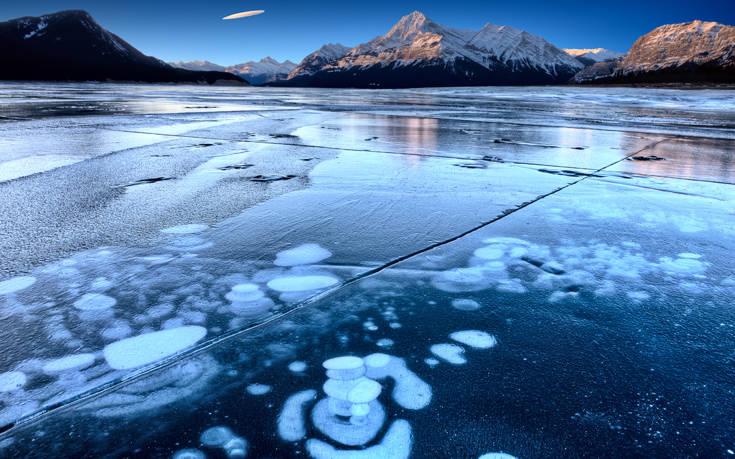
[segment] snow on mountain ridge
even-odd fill
[[[615,59],[624,55],[623,53],[619,53],[603,48],[595,48],[593,49],[562,49],[568,54],[573,57],[587,59],[596,62],[601,62],[606,60]]]

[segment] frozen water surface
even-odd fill
[[[0,277],[0,457],[209,457],[416,458],[607,457],[722,457],[735,450],[733,357],[735,317],[733,170],[735,106],[730,92],[610,88],[461,88],[379,91],[0,83]]]

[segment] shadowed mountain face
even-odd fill
[[[80,81],[115,81],[238,84],[247,84],[242,78],[222,72],[198,72],[174,68],[155,58],[145,55],[117,36],[104,29],[85,11],[72,10],[36,17],[25,17],[0,23],[0,61],[4,64],[0,68],[0,80]]]
[[[694,21],[686,23],[661,26],[638,39],[624,58],[610,63],[601,63],[584,70],[575,76],[574,81],[580,83],[666,83],[689,82],[735,83],[735,27],[712,22]]]
[[[417,11],[404,17],[386,34],[349,50],[337,45],[326,47],[307,57],[290,75],[285,84],[300,86],[341,87],[380,87],[389,88],[431,86],[545,84],[564,83],[583,67],[582,63],[539,37],[511,27],[486,24],[480,31],[456,29],[437,24]]]

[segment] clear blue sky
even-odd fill
[[[660,25],[700,19],[735,25],[735,0],[668,0],[664,1],[594,0],[583,1],[561,0],[534,1],[526,0],[415,1],[391,0],[346,1],[342,0],[291,1],[253,0],[242,1],[136,0],[116,1],[100,0],[0,0],[0,21],[27,15],[35,16],[65,9],[84,9],[91,13],[103,27],[117,34],[145,53],[166,60],[208,60],[225,66],[268,56],[281,60],[288,58],[296,62],[328,41],[353,46],[385,33],[404,15],[418,9],[435,21],[451,27],[478,29],[487,22],[519,28],[541,36],[561,48],[591,48],[602,47],[623,52],[641,35]],[[232,21],[220,20],[228,14],[251,9],[266,9],[263,15]]]

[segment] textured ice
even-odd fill
[[[275,278],[267,283],[268,287],[279,292],[292,292],[309,291],[326,288],[336,284],[340,281],[332,276],[318,275],[308,275],[306,276],[288,276]]]
[[[160,231],[163,233],[170,234],[190,234],[199,233],[206,230],[208,226],[204,224],[187,224],[166,228]]]
[[[27,288],[32,285],[36,282],[36,278],[31,276],[19,276],[0,282],[0,295],[5,295],[17,292]]]
[[[50,361],[43,366],[43,372],[47,374],[54,374],[66,371],[83,369],[92,365],[95,360],[95,355],[90,353],[84,353],[82,354],[71,355]]]
[[[279,436],[285,441],[297,441],[305,437],[306,433],[305,420],[305,412],[307,404],[316,398],[317,394],[315,390],[311,389],[302,391],[292,395],[287,399],[279,416],[277,426]]]
[[[480,305],[477,301],[470,299],[464,299],[461,298],[452,300],[452,307],[459,310],[467,311],[471,311],[480,309]]]
[[[98,293],[86,293],[81,298],[74,302],[74,306],[78,309],[85,311],[101,310],[110,308],[116,305],[117,301],[116,299],[106,295]]]
[[[9,392],[17,390],[21,388],[25,385],[27,381],[27,377],[23,372],[17,371],[9,371],[11,372],[0,373],[0,392]]]
[[[272,387],[268,385],[256,383],[248,385],[246,389],[249,394],[257,396],[262,395],[269,393],[272,389]]]
[[[276,266],[293,266],[317,263],[332,256],[331,252],[314,243],[307,243],[294,248],[279,252],[274,263]]]
[[[306,443],[307,452],[315,459],[405,459],[409,457],[412,445],[412,433],[410,425],[407,421],[399,419],[392,424],[381,441],[377,444],[361,450],[340,450],[325,442],[317,439],[309,439]]]
[[[187,349],[202,339],[207,333],[206,328],[199,326],[184,326],[140,335],[115,342],[108,345],[102,350],[108,364],[115,369],[130,369],[149,364]]]
[[[454,365],[458,365],[465,364],[467,361],[464,355],[464,349],[460,346],[452,344],[443,343],[430,346],[430,350],[434,355],[447,362]]]
[[[481,349],[486,349],[494,347],[497,343],[496,338],[492,335],[482,331],[476,330],[466,330],[462,331],[458,331],[450,334],[450,338],[456,341],[474,348]]]

